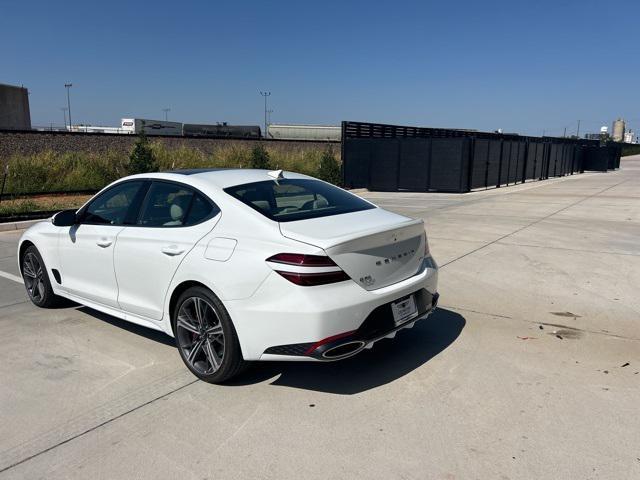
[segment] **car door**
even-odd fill
[[[136,225],[126,226],[119,232],[114,254],[114,265],[119,288],[118,301],[120,308],[127,312],[158,321],[162,319],[165,296],[173,276],[179,265],[198,241],[213,229],[220,216],[220,208],[203,194],[181,183],[166,181],[154,181],[146,194]]]
[[[58,244],[61,268],[61,288],[73,295],[110,307],[118,307],[117,297],[118,288],[113,266],[113,256],[118,234],[123,228],[128,219],[135,218],[136,207],[142,199],[146,181],[126,181],[115,185],[97,196],[84,208],[79,213],[79,223],[61,232]]]

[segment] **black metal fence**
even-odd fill
[[[424,128],[353,122],[342,122],[342,152],[344,185],[349,188],[367,188],[371,190],[388,191],[406,190],[415,191],[467,192],[474,189],[494,187],[581,173],[586,170],[604,171],[619,167],[621,148],[615,144],[601,146],[599,141],[544,137],[532,137],[461,130]]]

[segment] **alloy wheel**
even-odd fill
[[[43,277],[44,271],[38,258],[34,253],[28,252],[23,259],[23,275],[27,291],[33,302],[37,304],[43,301],[46,292],[46,288]]]
[[[225,346],[225,340],[223,328],[217,311],[208,301],[200,297],[194,296],[184,300],[179,309],[176,324],[176,331],[178,343],[184,358],[191,368],[203,375],[209,375],[217,371],[220,367],[224,358]]]

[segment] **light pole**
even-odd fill
[[[260,96],[261,94],[264,98],[264,138],[267,138],[267,97],[271,95],[271,92],[264,92],[260,91]]]
[[[63,107],[59,108],[63,111],[64,119],[64,124],[66,130],[67,124],[67,112],[68,108],[66,107]]]
[[[271,109],[267,110],[267,115],[268,125],[272,124],[271,123],[271,114],[274,112],[272,111],[274,110]]]
[[[69,131],[71,131],[71,127],[72,123],[71,118],[70,97],[70,89],[73,85],[70,83],[64,85],[67,90],[67,99],[68,107],[67,105],[68,110],[69,126]]]
[[[164,120],[167,121],[168,119],[168,113],[170,110],[170,108],[165,108],[161,110],[164,112]]]

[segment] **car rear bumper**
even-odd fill
[[[395,284],[368,292],[352,280],[332,284],[312,287],[295,286],[274,272],[264,282],[250,299],[225,301],[237,332],[244,358],[250,360],[330,361],[348,357],[365,348],[371,347],[379,339],[394,335],[397,330],[409,327],[432,312],[437,302],[437,267],[433,261],[425,261],[422,269],[415,275]],[[394,324],[390,303],[414,293],[418,310],[417,315],[400,325]],[[355,351],[347,351],[350,347],[335,350],[352,342]]]
[[[436,309],[439,296],[438,292],[432,294],[425,289],[421,289],[413,293],[417,306],[417,311],[415,315],[399,324],[395,324],[391,310],[392,302],[379,306],[372,311],[356,331],[340,334],[312,343],[307,343],[269,347],[265,351],[263,355],[304,356],[323,361],[332,361],[344,359],[352,356],[365,349],[372,348],[374,343],[384,338],[393,338],[397,331],[407,328],[412,328],[416,322],[429,316]]]

